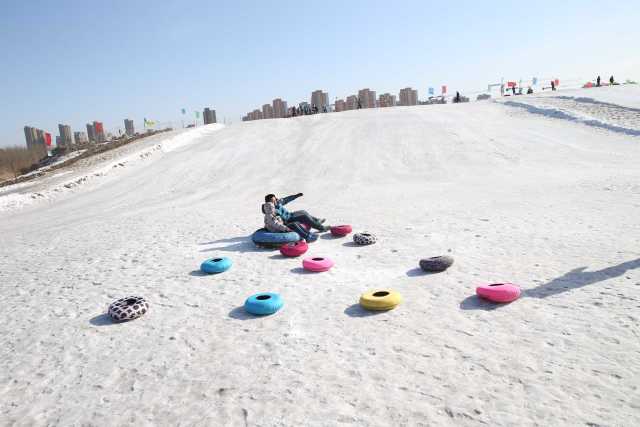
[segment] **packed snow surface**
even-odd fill
[[[165,135],[75,166],[72,173],[49,177],[0,194],[0,288],[4,312],[0,326],[0,425],[246,425],[250,426],[555,425],[640,426],[640,143],[636,86],[620,86],[463,104],[388,108],[204,127]],[[307,256],[328,256],[336,266],[326,273],[304,273],[301,259],[284,259],[278,252],[255,248],[248,236],[262,225],[261,202],[270,191],[280,195],[305,193],[288,207],[307,210],[333,224],[352,224],[355,232],[369,231],[377,236],[377,244],[361,247],[327,234],[311,245]],[[151,311],[137,320],[115,325],[105,315],[108,303],[131,294],[146,297]],[[358,307],[359,296],[366,291],[386,288],[397,290],[405,301],[393,311],[372,314]],[[476,285],[508,281],[522,287],[522,297],[511,304],[495,305],[474,297]],[[279,292],[285,307],[271,317],[248,316],[241,307],[247,297],[261,291]],[[452,255],[456,262],[444,273],[424,275],[417,267],[421,257]],[[203,259],[230,256],[234,267],[221,275],[207,276],[197,271]]]

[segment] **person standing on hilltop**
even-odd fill
[[[456,95],[454,101],[455,103],[459,103],[460,101],[460,95],[458,90],[456,93]]]
[[[556,90],[555,86],[555,83],[552,79],[551,83],[551,87],[552,91],[554,91]]]
[[[610,85],[614,85],[615,84],[614,77],[615,76],[611,75],[609,81]]]
[[[596,81],[596,86],[599,87],[601,86],[601,77],[602,76],[598,75]]]

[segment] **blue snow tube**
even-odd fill
[[[251,296],[245,301],[244,308],[247,312],[256,315],[263,315],[272,314],[278,311],[283,305],[282,299],[278,293],[264,292],[266,293],[259,293]]]
[[[200,269],[204,272],[210,274],[220,273],[226,271],[232,266],[232,262],[229,258],[225,257],[219,258],[213,258],[205,260],[201,265]]]
[[[285,243],[296,242],[301,239],[298,233],[294,232],[269,232],[264,228],[255,231],[252,236],[252,241],[258,246],[275,247],[279,247]]]

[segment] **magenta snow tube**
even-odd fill
[[[305,240],[301,240],[297,242],[285,244],[280,247],[280,251],[283,256],[292,257],[296,257],[301,255],[305,253],[308,249],[308,245]]]
[[[519,298],[521,291],[518,286],[510,283],[497,283],[495,284],[491,284],[481,285],[476,288],[476,293],[478,296],[493,302],[504,303],[511,302]]]
[[[315,257],[311,258],[307,258],[303,260],[303,268],[310,271],[317,272],[323,272],[328,270],[333,267],[334,263],[331,259],[322,257]]]
[[[345,225],[340,225],[331,227],[331,234],[334,236],[338,237],[342,237],[347,235],[352,232],[352,228],[351,225]]]

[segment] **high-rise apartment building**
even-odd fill
[[[134,124],[133,120],[128,119],[124,119],[125,131],[126,135],[131,136],[133,136],[135,133]]]
[[[360,103],[361,108],[376,108],[376,92],[366,88],[358,91],[358,99]]]
[[[274,118],[274,110],[272,105],[270,104],[264,104],[262,107],[262,114],[264,119],[269,119]]]
[[[87,134],[84,132],[74,132],[74,138],[75,144],[84,144],[88,143],[88,141]]]
[[[283,118],[287,116],[287,102],[279,98],[275,99],[274,99],[272,103],[273,107],[274,118]]]
[[[406,106],[417,105],[418,92],[409,87],[400,90],[399,97],[399,105]]]
[[[35,148],[40,148],[46,151],[46,134],[43,130],[35,128],[29,126],[25,126],[24,129],[26,144],[28,149]]]
[[[71,129],[69,125],[59,124],[58,126],[59,130],[60,140],[61,144],[59,145],[62,147],[69,147],[74,144],[73,143],[73,135]]]
[[[106,139],[102,122],[94,121],[92,125],[94,130],[95,141],[99,143],[105,142],[107,140]]]
[[[378,105],[380,107],[391,107],[396,105],[396,99],[395,95],[392,95],[388,93],[384,93],[386,94],[382,94],[379,96]]]
[[[349,110],[354,110],[358,108],[358,100],[357,96],[353,95],[346,97],[346,109]]]
[[[338,112],[344,111],[347,109],[345,101],[341,99],[337,99],[335,102],[335,111]]]
[[[87,133],[88,139],[89,142],[94,143],[96,142],[95,129],[92,124],[88,123],[90,124],[86,124]]]
[[[217,123],[216,114],[215,110],[213,110],[208,107],[204,109],[203,116],[204,123],[205,125],[210,124]]]
[[[312,107],[316,107],[320,113],[325,110],[323,109],[329,110],[329,97],[328,93],[321,90],[317,90],[311,93],[311,103]]]

